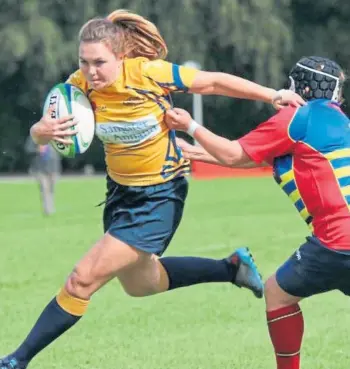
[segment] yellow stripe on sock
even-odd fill
[[[72,296],[67,292],[65,288],[62,288],[56,297],[56,300],[59,306],[68,313],[75,316],[83,316],[87,309],[89,302],[89,300],[85,300],[77,298]]]

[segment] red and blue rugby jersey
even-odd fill
[[[289,197],[304,220],[312,230],[314,235],[325,245],[330,248],[340,250],[350,250],[350,120],[335,103],[323,99],[309,102],[306,106],[298,108],[289,107],[281,110],[275,115],[239,140],[244,150],[254,162],[259,163],[265,161],[273,165],[275,180]]]

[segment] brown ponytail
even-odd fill
[[[116,25],[124,35],[125,39],[124,52],[125,50],[130,57],[144,56],[152,60],[155,59],[164,59],[168,52],[167,45],[154,24],[141,16],[130,12],[126,10],[121,9],[113,12],[107,16],[107,19]]]

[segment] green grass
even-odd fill
[[[274,358],[266,327],[264,302],[254,298],[250,292],[233,288],[227,284],[200,285],[152,297],[134,299],[125,295],[116,280],[96,294],[84,319],[35,359],[30,367],[38,369],[61,368],[88,369],[242,369],[275,368]],[[58,212],[51,218],[44,218],[41,214],[36,183],[0,183],[0,219],[0,355],[8,353],[20,343],[45,305],[59,289],[74,264],[102,233],[101,216],[102,208],[93,207],[104,198],[104,179],[85,180],[63,180],[58,184],[57,201]],[[183,221],[166,255],[195,255],[221,258],[229,254],[233,249],[242,245],[249,245],[264,276],[268,276],[286,259],[303,240],[308,231],[287,199],[269,178],[204,181],[192,181]],[[350,354],[348,350],[348,329],[350,325],[349,302],[342,294],[335,292],[312,298],[302,303],[306,325],[303,352],[303,368],[331,368],[348,369]]]

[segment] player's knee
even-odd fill
[[[267,310],[269,311],[281,308],[297,303],[300,299],[300,298],[290,295],[281,288],[278,283],[276,279],[275,274],[265,281],[265,286],[264,290],[266,306]]]
[[[271,310],[278,306],[282,303],[280,294],[278,293],[277,284],[276,280],[274,275],[273,275],[266,280],[264,288],[264,294],[267,310]]]
[[[75,267],[74,269],[68,278],[65,287],[68,293],[73,296],[79,298],[90,298],[90,291],[93,284],[94,280],[89,272],[79,267]]]
[[[265,300],[270,298],[271,295],[273,291],[272,284],[272,277],[270,277],[265,281],[264,288],[264,292]]]

